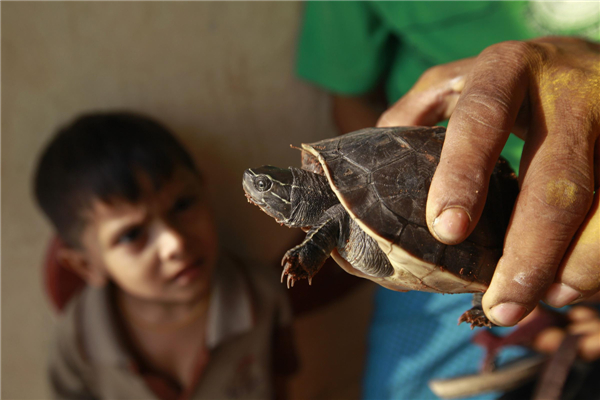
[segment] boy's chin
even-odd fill
[[[184,283],[186,284],[175,284],[170,289],[169,297],[174,301],[179,302],[185,302],[194,301],[209,296],[210,292],[210,277],[206,276],[202,276]]]

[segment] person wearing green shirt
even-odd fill
[[[597,3],[555,2],[307,2],[298,50],[297,75],[332,93],[332,114],[341,134],[368,126],[435,125],[449,118],[445,147],[428,196],[427,219],[432,234],[447,245],[461,242],[472,230],[483,207],[490,172],[500,152],[520,174],[521,191],[505,243],[505,250],[483,303],[487,315],[499,326],[512,326],[532,311],[540,299],[557,308],[592,296],[600,289],[598,257],[600,251],[598,197],[600,147],[599,143],[600,51],[600,8]],[[465,308],[469,300],[464,295],[442,296],[416,292],[398,294],[381,288],[376,295],[363,392],[364,398],[437,399],[426,384],[429,379],[475,373],[482,351],[470,343],[470,330],[455,326],[448,320]],[[496,398],[498,393],[478,394],[478,399]],[[519,351],[502,356],[509,359],[522,355]]]

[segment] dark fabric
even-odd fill
[[[588,363],[578,360],[574,364],[570,372],[563,390],[560,400],[600,400],[600,360],[590,363]],[[497,400],[524,400],[533,399],[535,388],[536,390],[537,380],[533,380],[500,396]]]

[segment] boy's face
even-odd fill
[[[172,178],[165,182],[158,191],[154,190],[148,178],[142,175],[140,181],[143,196],[139,202],[134,204],[126,201],[119,201],[108,204],[98,201],[94,205],[82,239],[84,249],[89,267],[97,274],[113,280],[119,288],[128,294],[145,300],[177,303],[189,301],[208,294],[210,279],[217,260],[217,235],[212,216],[204,197],[202,186],[197,176],[185,168],[179,168],[174,171]]]

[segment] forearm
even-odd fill
[[[338,129],[340,134],[343,134],[365,128],[375,126],[379,117],[385,108],[374,101],[368,96],[348,96],[332,95],[332,111],[335,124]]]

